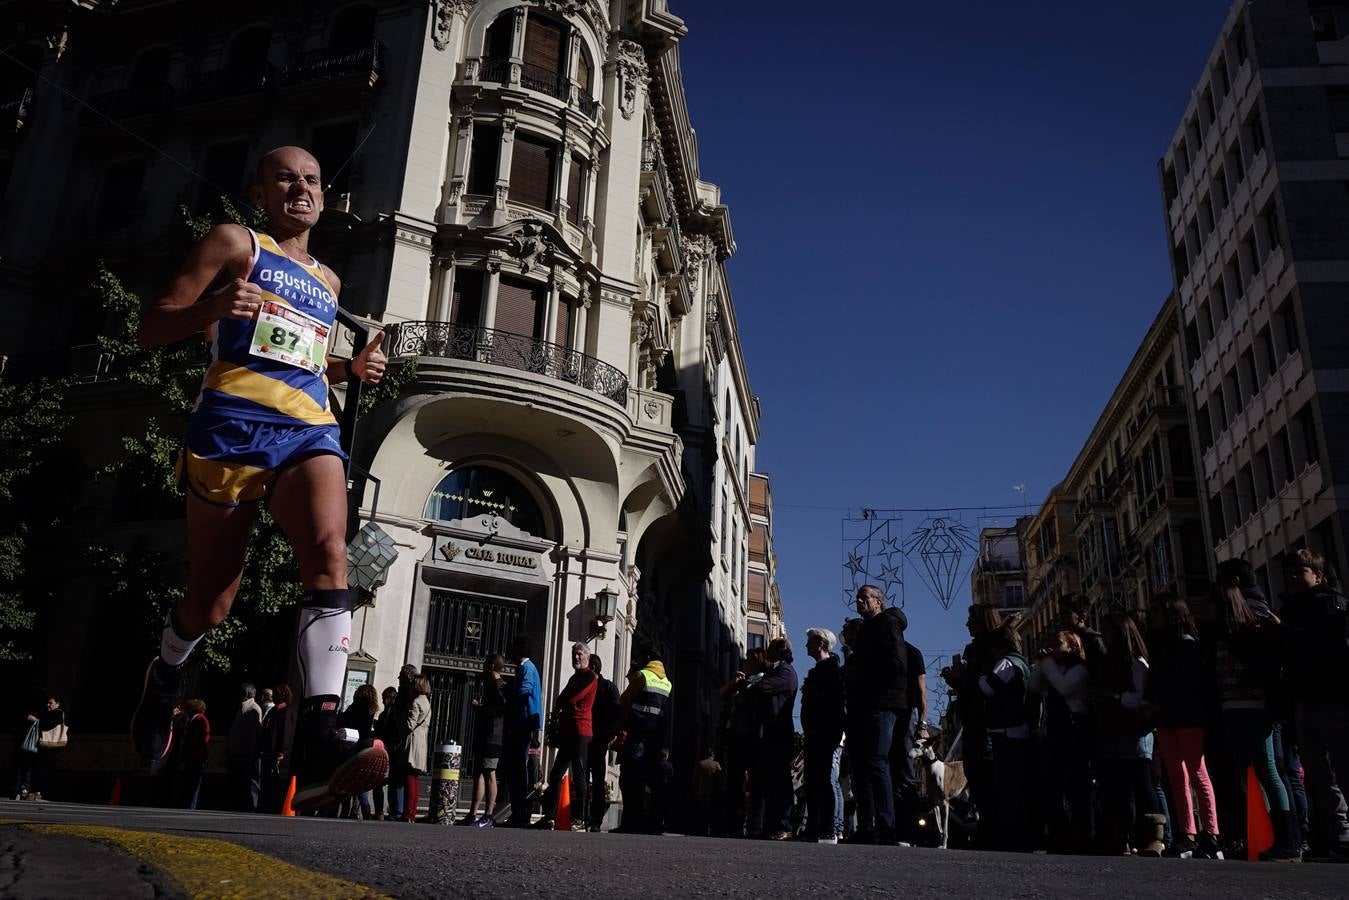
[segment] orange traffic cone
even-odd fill
[[[558,801],[554,829],[562,831],[570,831],[572,822],[572,813],[570,799],[571,795],[569,773],[564,773],[561,784]]]
[[[1271,848],[1275,842],[1271,820],[1265,805],[1264,794],[1253,769],[1248,766],[1247,775],[1247,852],[1249,861],[1259,860],[1259,854]]]
[[[288,787],[281,810],[281,815],[292,817],[296,815],[292,807],[292,803],[296,790],[296,780],[295,776],[291,776]]]
[[[122,780],[121,776],[116,776],[108,804],[109,806],[117,806],[121,804],[122,786]]]

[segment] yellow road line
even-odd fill
[[[227,899],[267,897],[380,898],[380,894],[363,885],[301,868],[223,840],[138,831],[103,826],[0,821],[33,831],[77,837],[111,844],[124,850],[159,871],[190,897]]]

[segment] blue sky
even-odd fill
[[[1110,6],[1064,2],[915,4],[866,0],[830,8],[800,4],[800,15],[764,13],[797,5],[683,0],[670,6],[689,25],[680,56],[704,178],[722,185],[740,249],[728,265],[751,383],[764,404],[758,468],[773,476],[779,577],[791,637],[800,648],[807,626],[838,628],[844,615],[840,524],[846,509],[1020,504],[1012,485],[1025,484],[1033,507],[1063,477],[1171,286],[1156,165],[1174,132],[1230,6],[1229,0],[1146,0]],[[967,582],[948,613],[908,570],[909,638],[931,656],[963,646]],[[963,523],[977,528],[979,513],[966,513]]]

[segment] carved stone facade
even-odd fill
[[[742,359],[725,259],[734,249],[729,214],[714,185],[702,178],[678,75],[680,20],[650,0],[435,0],[425,5],[374,1],[368,77],[291,78],[254,104],[241,94],[213,100],[251,109],[246,140],[223,117],[202,114],[199,78],[214,73],[254,14],[225,7],[207,23],[193,4],[170,1],[102,11],[95,41],[73,23],[62,59],[42,46],[42,75],[55,85],[75,76],[92,96],[124,97],[133,64],[155,33],[191,34],[190,50],[175,50],[165,85],[177,111],[156,134],[156,144],[180,159],[231,140],[241,144],[240,180],[258,154],[282,144],[314,145],[326,172],[353,156],[358,174],[346,187],[345,211],[325,210],[311,249],[344,278],[341,302],[384,329],[395,369],[416,364],[403,393],[362,417],[352,458],[358,513],[393,535],[400,554],[363,619],[358,656],[374,683],[390,684],[406,661],[434,674],[438,698],[467,682],[466,656],[494,650],[509,630],[533,635],[546,696],[555,696],[568,673],[566,646],[585,640],[615,674],[626,671],[635,640],[658,645],[675,683],[673,763],[683,776],[716,726],[717,687],[735,672],[745,648],[746,550],[750,528],[744,474],[753,469],[759,412]],[[115,234],[83,235],[110,170],[105,123],[82,116],[42,82],[34,88],[41,128],[25,128],[2,199],[6,220],[27,224],[0,234],[0,258],[17,277],[0,281],[0,301],[15,312],[7,354],[41,345],[48,361],[77,357],[50,342],[72,319],[67,300],[87,287],[64,282],[34,289],[39,273],[63,271],[63,250],[90,237],[90,249],[138,268],[144,247],[169,246],[179,227],[176,205],[199,191],[189,176],[155,166],[142,203]],[[327,44],[332,30],[286,7],[273,12],[271,60],[351,60]],[[466,597],[477,603],[472,641],[449,649],[430,623]],[[523,50],[539,21],[564,38],[556,71],[525,71]],[[597,595],[611,589],[620,595],[614,620],[597,623]],[[334,119],[368,140],[328,149]],[[328,109],[333,116],[309,122],[296,109]],[[436,720],[436,740],[463,725]],[[77,373],[87,382],[107,379],[101,371]],[[66,191],[56,216],[51,190]],[[487,514],[504,502],[519,514]],[[82,607],[59,612],[81,622]]]

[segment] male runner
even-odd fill
[[[327,355],[341,281],[307,252],[309,237],[323,207],[319,164],[312,155],[299,147],[282,147],[262,157],[249,195],[268,217],[266,234],[232,224],[216,226],[194,249],[164,294],[145,311],[138,335],[143,346],[163,345],[205,332],[213,356],[189,424],[178,468],[186,490],[189,570],[187,593],[167,617],[159,654],[147,670],[142,698],[132,722],[132,738],[141,756],[156,765],[169,754],[171,714],[185,661],[205,633],[227,617],[241,581],[246,543],[255,517],[255,501],[263,500],[292,543],[302,583],[299,655],[304,682],[295,743],[297,789],[293,804],[297,812],[314,810],[376,786],[387,775],[388,755],[380,740],[359,743],[356,732],[336,726],[348,649],[353,602],[347,587],[346,531],[348,504],[339,429],[328,404],[329,379],[345,380],[350,372],[369,385],[380,381],[387,361],[379,334],[351,361]]]

